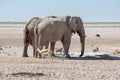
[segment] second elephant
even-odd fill
[[[37,24],[41,22],[43,19],[38,17],[33,17],[33,18],[29,20],[29,21],[25,26],[24,33],[23,37],[24,36],[23,40],[24,44],[23,55],[23,57],[28,57],[27,51],[29,43],[33,48],[33,57],[35,57],[35,38],[34,29],[37,29]],[[49,46],[49,43],[48,42],[45,46],[46,50]],[[46,18],[50,17],[48,18],[56,18],[56,16],[49,16],[47,17]]]

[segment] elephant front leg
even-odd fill
[[[51,56],[54,56],[55,57],[54,51],[55,47],[55,42],[51,42],[50,45],[51,52]]]
[[[66,58],[70,58],[69,51],[69,47],[71,42],[71,38],[67,39],[62,39],[61,41],[63,45],[64,49],[64,57]]]

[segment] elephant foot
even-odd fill
[[[32,56],[35,58],[37,58],[37,56]]]
[[[35,58],[37,58],[37,54],[36,56],[37,53],[32,56]]]
[[[23,55],[23,57],[30,57],[27,55]]]
[[[70,55],[64,55],[65,58],[70,58]]]

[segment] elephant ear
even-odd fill
[[[71,31],[76,32],[77,26],[78,26],[77,23],[77,18],[75,17],[71,17],[69,20],[69,29],[70,27]]]
[[[66,16],[65,19],[66,22],[68,27],[69,27],[69,23],[71,16]]]

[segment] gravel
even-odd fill
[[[0,56],[0,80],[116,80],[120,79],[120,61],[118,60],[103,60],[105,59],[97,60],[89,60],[77,59],[79,60],[69,59],[53,58],[53,61],[51,58],[41,59],[31,58],[27,58],[8,56]]]

